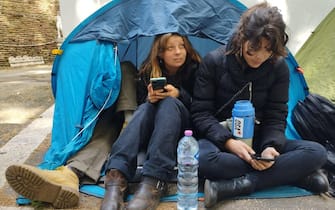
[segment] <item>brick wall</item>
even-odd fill
[[[9,57],[27,57],[31,58],[42,57],[45,64],[51,64],[54,58],[55,57],[51,54],[51,50],[57,48],[57,39],[56,16],[59,9],[59,4],[58,0],[0,0],[0,68],[6,68],[10,66],[9,61]]]

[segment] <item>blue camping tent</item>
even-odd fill
[[[169,32],[177,32],[184,35],[188,35],[193,45],[202,56],[221,45],[226,43],[242,13],[247,8],[237,0],[199,0],[195,1],[191,0],[114,0],[104,6],[89,17],[74,29],[61,46],[64,54],[56,56],[52,71],[52,87],[55,98],[55,106],[51,145],[39,167],[52,169],[65,163],[68,158],[82,148],[89,140],[100,112],[114,103],[118,95],[120,83],[120,61],[128,60],[139,66],[148,53],[154,35]],[[296,71],[298,64],[290,53],[286,59],[291,72],[291,78],[289,94],[289,114],[287,120],[288,124],[286,134],[288,138],[296,139],[300,138],[291,122],[291,113],[298,100],[302,100],[307,94],[307,87],[303,75]]]
[[[87,144],[90,139],[99,114],[102,110],[111,106],[115,101],[119,93],[121,76],[120,71],[120,61],[130,61],[138,67],[148,53],[154,35],[169,32],[177,32],[184,35],[188,35],[193,45],[202,56],[214,49],[227,42],[242,13],[246,8],[243,4],[236,0],[113,0],[97,11],[76,27],[65,40],[61,47],[63,54],[56,56],[54,62],[52,70],[52,88],[55,99],[55,106],[52,132],[51,145],[39,167],[47,169],[53,169],[64,164],[69,157],[74,154]],[[307,85],[302,74],[297,71],[298,65],[291,53],[286,59],[290,70],[289,111],[286,134],[289,139],[300,139],[291,121],[291,113],[298,101],[304,99],[308,93]],[[251,197],[288,197],[311,194],[286,187],[278,189],[274,195],[268,192],[261,192],[251,195]],[[102,197],[105,190],[99,186],[81,186],[80,191],[86,193]],[[31,201],[24,198],[18,198],[17,204],[26,204]],[[174,196],[165,200],[175,200]]]

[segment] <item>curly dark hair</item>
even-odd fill
[[[288,41],[288,36],[285,31],[286,25],[278,8],[276,7],[272,7],[267,3],[262,3],[254,6],[250,8],[244,13],[242,15],[236,31],[233,37],[230,49],[226,54],[233,54],[240,55],[242,48],[244,42],[249,41],[252,48],[258,50],[261,46],[260,47],[262,37],[269,41],[270,45],[269,47],[269,51],[272,51],[272,58],[276,59],[281,56],[286,56],[287,54],[286,48],[285,46]]]

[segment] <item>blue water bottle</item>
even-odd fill
[[[233,136],[237,139],[243,140],[243,141],[251,147],[252,147],[252,140],[254,131],[255,115],[255,110],[252,104],[249,100],[238,100],[234,105],[232,112],[232,130]]]
[[[192,135],[192,130],[185,130],[184,134],[185,134],[183,138],[179,141],[177,151],[178,172],[177,181],[177,210],[194,210],[198,209],[198,162],[199,148],[198,143]]]

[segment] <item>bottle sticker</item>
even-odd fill
[[[244,118],[234,117],[233,122],[233,134],[234,136],[239,138],[243,138],[244,121]]]

